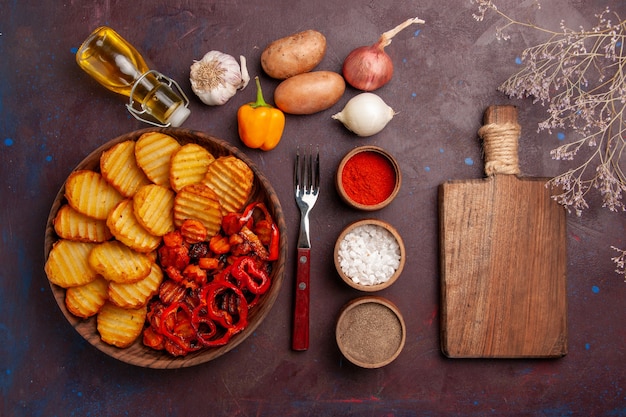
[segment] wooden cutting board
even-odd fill
[[[484,126],[478,131],[484,146],[486,179],[448,181],[439,187],[441,287],[441,347],[444,354],[452,358],[500,358],[559,357],[567,354],[566,247],[566,214],[564,208],[552,199],[545,178],[520,178],[517,156],[520,128],[517,122],[517,109],[513,106],[492,106],[487,109],[484,116]]]

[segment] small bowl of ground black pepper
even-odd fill
[[[336,189],[341,198],[345,203],[354,208],[367,211],[373,211],[381,209],[391,203],[396,196],[401,186],[402,178],[398,163],[393,156],[380,147],[367,145],[355,148],[346,154],[339,164],[336,176]]]
[[[337,345],[344,357],[357,366],[370,369],[382,367],[389,364],[398,357],[404,346],[406,338],[406,328],[404,320],[397,306],[387,299],[376,296],[365,296],[350,301],[342,309],[337,320],[335,332]]]

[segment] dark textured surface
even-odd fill
[[[141,1],[49,2],[0,0],[0,179],[2,186],[0,260],[0,416],[228,415],[233,416],[309,415],[314,416],[505,415],[626,415],[624,301],[626,285],[614,271],[612,244],[624,248],[624,217],[602,208],[596,197],[582,217],[568,216],[568,356],[557,360],[449,360],[439,349],[439,282],[437,220],[437,186],[445,180],[482,177],[481,155],[476,133],[488,104],[518,104],[522,129],[520,164],[524,173],[533,177],[558,175],[566,166],[550,159],[549,151],[559,144],[556,134],[536,133],[537,123],[545,119],[545,109],[529,100],[509,100],[495,88],[518,68],[515,61],[523,49],[543,38],[537,33],[513,29],[510,43],[496,42],[493,32],[499,21],[492,16],[480,24],[471,18],[475,7],[466,0],[361,2],[357,0],[304,2],[261,0],[252,2],[202,1]],[[123,98],[103,89],[76,66],[73,52],[96,26],[108,24],[133,43],[154,68],[178,80],[191,98],[192,115],[184,127],[209,133],[240,147],[235,116],[238,106],[255,98],[250,86],[224,106],[209,109],[192,96],[187,77],[191,63],[212,49],[247,57],[251,76],[260,74],[268,100],[277,83],[262,75],[259,63],[260,52],[273,39],[314,27],[326,35],[329,49],[318,69],[339,71],[344,57],[355,47],[374,42],[382,32],[415,15],[427,20],[425,25],[404,30],[387,49],[397,68],[391,83],[377,92],[398,114],[378,136],[359,140],[331,118],[356,92],[350,88],[335,108],[310,116],[289,116],[282,143],[272,152],[244,150],[268,176],[280,197],[289,230],[290,250],[294,252],[299,214],[292,195],[291,170],[296,144],[319,144],[322,155],[322,192],[312,216],[311,348],[305,352],[291,352],[290,338],[294,269],[293,258],[288,261],[285,284],[272,311],[253,335],[233,351],[213,362],[182,370],[150,370],[123,364],[94,349],[71,328],[57,306],[42,269],[45,224],[53,199],[70,170],[100,144],[123,133],[146,127],[126,112]],[[396,303],[406,320],[407,338],[404,350],[392,364],[377,370],[358,369],[342,358],[334,339],[334,323],[342,305],[361,295],[341,282],[334,269],[332,253],[336,237],[347,223],[372,215],[392,223],[403,235],[408,259],[399,281],[379,294]],[[343,204],[334,190],[333,174],[342,156],[356,145],[380,145],[396,156],[403,173],[403,185],[395,202],[375,214],[354,211]],[[506,0],[500,8],[556,28],[562,18],[572,27],[595,25],[594,15],[607,5],[626,17],[626,5],[620,0],[599,1],[553,0],[534,13],[529,4]]]

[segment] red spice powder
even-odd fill
[[[370,151],[364,151],[352,156],[346,163],[342,171],[342,185],[347,195],[353,200],[363,205],[374,205],[380,203],[390,196],[395,187],[396,179],[395,172],[393,167],[389,160],[379,153]]]

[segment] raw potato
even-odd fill
[[[283,81],[278,85],[274,93],[274,99],[275,105],[285,113],[300,115],[311,114],[325,110],[331,107],[339,101],[345,91],[346,86],[343,78],[340,74],[329,71],[315,71],[301,74],[294,76]]]
[[[277,79],[286,79],[290,77],[310,71],[318,65],[324,57],[326,50],[326,39],[324,35],[315,30],[306,30],[274,41],[267,46],[262,53],[261,58],[261,64],[265,72],[271,77]]]

